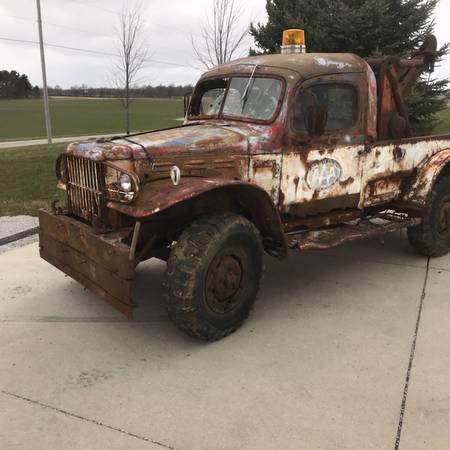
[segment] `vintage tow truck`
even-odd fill
[[[421,74],[434,69],[436,38],[427,36],[421,49],[407,58],[391,56],[364,59],[352,54],[305,53],[302,30],[286,30],[281,53],[240,59],[209,70],[200,79],[192,95],[185,101],[186,115],[183,126],[124,136],[71,143],[55,163],[59,187],[66,191],[67,205],[40,211],[40,255],[132,319],[134,306],[131,295],[136,265],[153,257],[168,261],[164,280],[166,305],[170,319],[188,334],[206,340],[217,340],[236,330],[246,320],[258,292],[263,272],[263,253],[283,259],[290,249],[303,250],[325,249],[406,228],[411,245],[427,258],[442,255],[450,250],[450,135],[413,137],[404,100]]]

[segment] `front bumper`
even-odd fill
[[[112,233],[100,235],[94,233],[92,228],[85,224],[65,215],[58,215],[46,210],[39,210],[39,222],[40,230],[39,234],[40,256],[47,261],[74,279],[132,320],[134,305],[131,298],[131,293],[134,279],[135,267],[134,261],[130,257],[130,248],[121,242],[124,236],[124,232]]]

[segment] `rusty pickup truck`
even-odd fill
[[[263,272],[263,254],[283,259],[291,248],[299,251],[328,249],[348,242],[405,229],[413,247],[425,257],[441,256],[450,250],[450,135],[413,137],[405,100],[420,76],[433,70],[436,52],[436,39],[429,35],[420,50],[408,57],[384,56],[363,59],[353,54],[306,53],[303,45],[285,44],[281,54],[263,55],[236,60],[206,71],[185,103],[186,115],[183,125],[149,132],[71,143],[55,162],[58,186],[66,192],[67,204],[40,211],[40,255],[130,318],[133,314],[132,288],[137,264],[154,257],[168,262],[164,279],[165,303],[172,322],[192,336],[213,342],[235,331],[248,316],[258,292]]]

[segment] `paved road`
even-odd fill
[[[129,322],[70,279],[38,258],[36,244],[0,254],[0,445],[6,449],[173,449],[185,450],[246,449],[334,449],[394,449],[398,435],[400,450],[448,450],[450,441],[450,256],[433,260],[427,268],[427,260],[415,255],[403,237],[391,236],[382,244],[377,241],[358,243],[323,253],[295,254],[283,263],[267,259],[267,273],[258,303],[246,325],[227,339],[213,344],[200,343],[177,331],[168,320],[163,309],[161,283],[164,265],[153,261],[139,268],[135,298],[140,305],[136,322]]]
[[[7,141],[0,141],[0,149],[25,147],[39,145],[47,145],[47,139],[33,139],[31,140]],[[64,137],[58,138],[53,138],[53,144],[62,143],[67,143],[76,141],[85,140],[91,138],[110,137],[120,135],[124,133],[117,133],[115,134],[108,134],[89,136]]]

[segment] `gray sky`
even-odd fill
[[[195,36],[196,30],[211,6],[211,0],[143,0],[146,28],[145,35],[153,60],[181,65],[180,66],[151,61],[139,77],[142,84],[194,84],[201,72],[193,67],[199,65],[195,58],[189,36]],[[122,0],[41,0],[44,25],[44,40],[48,43],[115,54],[115,44],[114,36],[118,13],[121,9]],[[63,87],[84,84],[92,86],[110,86],[110,73],[114,57],[46,47],[48,83],[52,86],[59,84]],[[35,0],[0,0],[0,37],[37,41],[36,9]],[[41,84],[40,63],[38,45],[8,42],[0,40],[0,68],[28,74],[32,84]],[[436,12],[436,33],[439,43],[450,42],[450,0],[441,0]],[[245,9],[241,19],[243,27],[250,21],[266,21],[265,0],[244,0],[243,4]],[[447,57],[434,75],[439,78],[450,77],[450,57]],[[248,37],[241,54],[246,54],[252,42]]]

